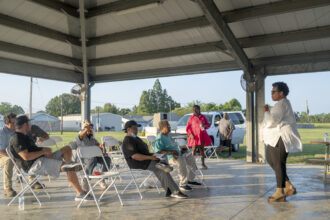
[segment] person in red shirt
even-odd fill
[[[211,139],[208,135],[206,131],[210,126],[210,125],[206,117],[200,113],[200,106],[194,104],[193,109],[193,114],[189,119],[187,123],[186,129],[187,133],[189,136],[188,143],[188,147],[192,147],[193,149],[193,155],[197,154],[196,153],[197,148],[198,149],[202,157],[201,159],[202,163],[202,169],[207,169],[207,167],[205,164],[205,159],[204,146],[208,146],[212,144],[212,140]]]

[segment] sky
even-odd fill
[[[239,100],[244,109],[246,106],[245,93],[240,84],[241,71],[226,72],[168,77],[159,78],[162,87],[166,89],[169,95],[183,106],[194,100],[198,100],[204,103],[213,102],[217,104],[222,104],[234,98]],[[276,104],[271,99],[270,93],[273,83],[277,81],[283,81],[288,84],[290,91],[288,98],[291,102],[294,111],[306,111],[306,100],[308,103],[310,114],[330,113],[330,92],[329,88],[330,80],[330,72],[318,72],[320,73],[297,74],[267,77],[265,81],[265,103],[272,105]],[[121,108],[131,108],[138,103],[143,90],[151,89],[156,79],[135,80],[94,84],[91,94],[92,109],[96,106],[102,106],[106,103],[109,102]],[[25,77],[0,73],[0,102],[8,102],[14,105],[20,105],[28,113],[30,77]],[[33,112],[44,110],[46,105],[50,99],[63,93],[69,93],[74,84],[70,83],[33,78]]]

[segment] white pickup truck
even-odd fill
[[[244,116],[242,112],[240,111],[225,112],[223,111],[218,111],[214,112],[204,112],[200,113],[203,114],[207,119],[211,126],[207,130],[208,135],[209,135],[212,140],[213,146],[219,146],[220,140],[220,138],[218,130],[218,126],[219,122],[223,116],[223,113],[228,113],[228,115],[229,119],[233,121],[234,124],[236,129],[233,131],[232,138],[232,144],[233,150],[234,152],[238,151],[239,147],[239,144],[242,144],[243,142],[246,131],[246,121]],[[177,122],[176,129],[171,132],[175,133],[182,134],[187,134],[186,131],[186,127],[189,117],[193,114],[186,114]]]

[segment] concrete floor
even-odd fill
[[[132,188],[122,196],[125,206],[121,206],[117,198],[112,196],[112,191],[107,194],[111,197],[101,201],[101,212],[100,216],[93,202],[85,203],[81,209],[76,208],[77,202],[73,202],[75,194],[73,190],[69,188],[64,175],[50,183],[44,180],[51,197],[51,201],[42,193],[38,194],[42,204],[41,208],[33,198],[31,193],[27,193],[25,197],[25,211],[19,211],[17,202],[8,208],[9,199],[5,198],[2,192],[0,196],[0,219],[31,219],[35,220],[48,219],[142,219],[202,219],[206,220],[219,219],[330,219],[330,184],[324,184],[322,177],[323,166],[293,165],[288,165],[288,173],[299,194],[287,198],[287,202],[272,204],[267,203],[266,198],[272,194],[276,187],[274,174],[268,165],[250,164],[241,161],[212,159],[207,161],[209,169],[204,171],[205,181],[209,188],[195,187],[193,191],[189,193],[189,199],[183,200],[168,198],[164,198],[164,190],[160,194],[154,189],[142,189],[144,199],[140,200],[136,191]],[[125,177],[122,183],[117,183],[118,188],[123,189],[123,184],[127,181]],[[14,188],[18,189],[19,185],[15,184]]]

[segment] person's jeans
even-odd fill
[[[152,171],[160,182],[162,186],[165,191],[169,188],[172,193],[174,192],[178,192],[179,190],[178,186],[177,185],[174,181],[171,175],[160,169],[156,168],[156,166],[154,166],[158,163],[155,161],[151,161],[147,169],[148,170]]]
[[[180,186],[184,186],[187,185],[188,181],[194,181],[195,175],[194,171],[196,171],[197,167],[195,161],[195,159],[190,153],[188,157],[182,156],[176,156],[178,157],[173,156],[169,161],[170,164],[174,164],[178,166],[178,170],[180,179]]]
[[[92,175],[93,171],[93,170],[97,164],[101,164],[102,166],[102,172],[104,172],[108,171],[106,165],[107,165],[110,170],[110,167],[111,161],[110,157],[106,156],[104,157],[106,164],[105,166],[103,159],[101,158],[103,157],[86,158],[83,159],[83,163],[84,163],[86,167],[86,171],[87,175]]]

